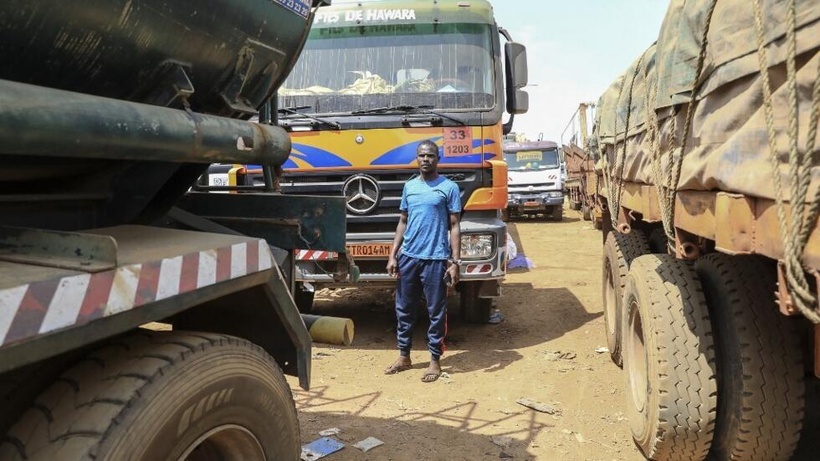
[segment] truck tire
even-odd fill
[[[666,255],[651,254],[636,258],[631,265],[623,300],[626,316],[623,354],[625,371],[627,375],[627,416],[634,441],[646,458],[659,461],[690,461],[703,460],[707,455],[712,441],[717,407],[714,348],[710,318],[703,292],[692,264]]]
[[[20,368],[11,372],[4,373],[0,381],[0,428],[0,438],[8,431],[31,405],[37,396],[53,383],[61,374],[79,358],[78,354],[72,352]]]
[[[482,281],[471,281],[469,282],[461,282],[460,305],[460,311],[462,320],[471,323],[485,324],[489,322],[491,313],[492,299],[479,297],[479,293]]]
[[[551,218],[559,222],[563,220],[563,207],[559,206],[557,206],[553,209]]]
[[[509,220],[509,212],[506,208],[501,211],[501,220],[504,222],[508,222]]]
[[[300,313],[307,314],[312,313],[313,309],[315,295],[315,291],[306,289],[303,283],[297,281],[293,295],[294,301]]]
[[[616,232],[610,232],[605,243],[602,273],[603,277],[602,285],[603,291],[604,315],[607,343],[612,361],[618,366],[622,366],[622,356],[621,352],[622,344],[621,337],[623,312],[621,303],[631,262],[637,257],[650,253],[648,243],[642,231],[634,229],[628,234],[623,234]]]
[[[591,208],[586,204],[583,204],[581,208],[582,218],[585,221],[589,221],[593,219],[592,214]]]
[[[794,320],[780,314],[772,295],[776,290],[776,268],[764,259],[756,256],[731,256],[713,252],[697,260],[695,266],[703,287],[713,323],[717,361],[718,406],[715,436],[711,451],[713,459],[748,460],[789,460],[798,443],[803,420],[805,385],[803,379],[803,359],[799,342],[800,334],[793,328]]]
[[[241,339],[212,333],[146,332],[107,343],[67,371],[41,395],[10,431],[0,447],[0,460],[63,460],[88,459],[113,460],[209,459],[233,460],[298,459],[300,451],[299,427],[290,390],[279,367],[260,347]]]

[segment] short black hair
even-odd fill
[[[436,152],[438,157],[442,156],[441,155],[439,149],[439,148],[436,144],[436,143],[429,139],[427,139],[420,142],[417,147],[417,154],[421,149],[421,148],[425,146]]]

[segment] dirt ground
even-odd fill
[[[376,460],[449,461],[503,459],[530,460],[644,460],[632,442],[623,409],[625,377],[601,348],[606,346],[601,299],[601,234],[574,211],[567,211],[564,222],[525,220],[508,225],[520,252],[532,261],[533,268],[509,270],[497,307],[505,319],[500,324],[476,325],[461,323],[455,304],[449,316],[448,348],[441,362],[445,374],[433,384],[419,381],[429,362],[425,341],[426,324],[422,322],[416,328],[412,357],[414,369],[386,377],[381,371],[396,358],[392,292],[347,289],[317,292],[316,313],[351,318],[355,324],[355,340],[349,347],[314,344],[311,391],[304,391],[289,377],[299,413],[303,444],[318,439],[320,430],[339,428],[337,438],[347,447],[322,459],[330,461]],[[372,436],[385,443],[365,453],[351,445]],[[547,405],[548,413],[538,412],[515,402],[523,398]],[[798,459],[817,459],[818,447],[803,448]]]

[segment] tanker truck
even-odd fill
[[[626,412],[634,442],[649,460],[788,460],[796,453],[805,414],[818,411],[807,405],[806,389],[816,389],[820,372],[820,307],[817,302],[820,265],[818,125],[820,110],[820,3],[813,1],[672,0],[657,39],[599,98],[592,139],[584,146],[595,165],[599,187],[589,189],[601,210],[603,233],[603,302],[607,338],[612,359],[623,367],[626,377]]]
[[[296,376],[303,389],[309,387],[311,337],[298,313],[270,243],[279,240],[287,253],[294,241],[332,250],[344,250],[344,204],[342,199],[289,196],[286,201],[271,199],[262,223],[268,235],[249,237],[178,204],[211,163],[260,164],[273,171],[286,162],[292,145],[286,131],[270,123],[250,123],[250,117],[270,115],[269,101],[297,59],[320,1],[219,0],[199,1],[139,0],[72,1],[11,0],[0,3],[0,152],[4,164],[0,178],[0,430],[0,460],[299,459],[300,439],[295,405],[284,374]],[[322,216],[338,216],[342,223],[322,223]],[[224,217],[219,203],[210,212]]]

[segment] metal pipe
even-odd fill
[[[353,322],[351,319],[335,317],[303,314],[301,316],[308,330],[313,341],[322,343],[349,346],[353,342],[354,328]]]
[[[678,251],[681,257],[685,259],[696,259],[699,255],[700,252],[698,246],[690,242],[681,242],[678,247]]]
[[[53,89],[4,80],[0,80],[0,154],[12,155],[156,161],[184,163],[228,163],[281,165],[286,161],[291,149],[290,138],[285,130],[277,126],[257,124],[246,121]]]
[[[629,234],[631,231],[631,226],[627,223],[619,223],[617,227],[618,232],[624,234]]]

